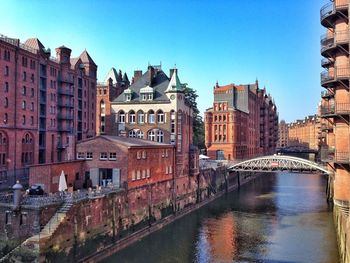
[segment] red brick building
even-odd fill
[[[224,86],[219,86],[218,82],[214,88],[214,100],[213,107],[208,109],[205,113],[205,139],[208,156],[214,159],[225,159],[230,160],[251,158],[260,155],[270,154],[274,153],[278,137],[278,117],[277,108],[270,95],[266,94],[265,88],[259,89],[257,81],[255,84],[241,85],[236,85],[232,84]]]
[[[71,58],[71,50],[63,46],[56,48],[56,58],[51,57],[51,50],[47,48],[36,38],[29,39],[22,43],[17,39],[10,38],[0,35],[0,115],[2,120],[0,124],[0,181],[12,184],[14,177],[19,178],[25,174],[29,165],[71,160],[75,159],[75,142],[95,135],[96,72],[97,66],[85,49],[78,58]]]
[[[96,135],[105,134],[116,134],[114,122],[115,122],[111,113],[111,102],[117,98],[124,90],[130,86],[130,82],[126,73],[122,74],[120,69],[118,73],[115,68],[111,68],[107,75],[103,83],[97,83],[97,92],[96,96],[97,100],[96,105]]]

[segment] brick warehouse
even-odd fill
[[[260,155],[265,155],[274,153],[278,137],[278,117],[277,108],[271,96],[267,94],[265,89],[259,89],[257,80],[255,84],[239,85],[230,84],[225,86],[219,86],[217,82],[214,88],[214,100],[213,107],[208,109],[205,113],[205,140],[208,156],[214,159],[225,159],[230,160],[251,158]]]
[[[56,48],[56,58],[51,57],[51,50],[47,48],[36,38],[31,38],[22,43],[17,39],[10,38],[0,35],[0,92],[1,96],[0,107],[0,115],[2,119],[0,126],[0,136],[1,140],[0,153],[0,181],[5,182],[9,180],[8,184],[12,185],[14,177],[20,178],[26,174],[29,165],[41,163],[50,163],[60,161],[71,160],[75,158],[75,142],[95,135],[96,72],[98,68],[85,49],[78,58],[71,58],[71,50],[63,46]]]

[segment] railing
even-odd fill
[[[69,84],[74,84],[74,81],[72,77],[64,76],[64,77],[60,75],[59,75],[58,79],[60,82],[71,83]]]
[[[323,98],[327,98],[334,97],[334,93],[327,91],[322,91],[321,94],[322,99]]]
[[[344,114],[350,114],[350,103],[338,103],[334,105],[325,106],[321,106],[321,115],[325,115]]]
[[[333,63],[329,58],[323,58],[321,61],[321,66],[324,67],[325,67]]]
[[[348,43],[349,41],[349,34],[348,30],[340,30],[342,31],[337,31],[334,33],[328,33],[321,36],[321,53],[328,49],[333,47],[337,44]]]
[[[60,119],[73,120],[73,115],[71,114],[67,114],[59,113],[58,115],[58,119]]]
[[[73,108],[74,107],[73,103],[69,102],[58,101],[58,106],[63,107],[68,107]]]
[[[336,13],[337,10],[341,10],[347,8],[348,6],[348,0],[335,0],[334,2],[330,2],[323,6],[320,11],[320,17],[321,21],[323,20],[329,16]]]
[[[59,95],[60,94],[74,96],[74,91],[72,89],[68,89],[60,88],[58,90]]]
[[[349,152],[344,152],[336,151],[335,156],[335,161],[339,163],[350,163],[350,157]]]
[[[331,81],[335,81],[338,79],[349,79],[350,77],[350,68],[347,64],[347,66],[339,66],[334,68],[333,71],[323,71],[321,74],[321,83],[322,85],[326,83]]]

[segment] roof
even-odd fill
[[[174,71],[171,77],[171,79],[168,85],[166,92],[174,92],[183,91],[183,85],[181,84],[177,74],[177,69],[174,69]]]
[[[149,67],[149,69],[141,76],[139,80],[134,83],[129,87],[133,91],[133,96],[130,101],[125,101],[123,94],[119,95],[112,103],[118,103],[116,104],[125,103],[143,103],[166,102],[170,102],[169,98],[167,97],[165,93],[168,87],[170,81],[166,74],[159,68],[155,68]],[[154,91],[153,96],[153,101],[141,101],[140,89],[144,88],[148,86],[152,87]],[[150,70],[154,70],[154,76],[150,85],[149,80]]]
[[[118,74],[117,70],[113,67],[112,67],[107,74],[104,80],[104,83],[108,84],[110,78],[112,79],[113,83],[117,83],[118,75]]]
[[[42,44],[38,38],[30,38],[26,40],[24,44],[27,46],[28,46],[36,50],[43,50],[45,48],[43,44]]]
[[[89,64],[93,64],[93,65],[97,66],[90,56],[86,50],[85,49],[79,57],[82,61],[85,65],[85,63]]]
[[[127,147],[175,147],[171,144],[160,143],[156,142],[142,139],[126,137],[116,136],[105,135],[102,135],[91,138],[78,142],[78,144],[97,139],[104,139],[116,144],[121,145],[123,145]]]

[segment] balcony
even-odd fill
[[[58,115],[58,119],[65,120],[73,120],[73,115],[71,114],[65,114],[59,113]]]
[[[337,46],[344,45],[348,45],[349,43],[349,34],[348,30],[341,30],[343,31],[338,31],[334,33],[330,33],[330,32],[326,34],[321,37],[321,55],[325,57],[331,57],[336,50]]]
[[[323,58],[321,61],[321,65],[322,67],[327,68],[334,64],[334,60],[333,62],[332,59],[328,58]]]
[[[59,88],[58,91],[59,95],[60,94],[71,96],[74,96],[74,91],[71,89]]]
[[[59,75],[58,77],[58,81],[61,82],[70,84],[74,84],[74,81],[72,77],[70,76],[65,76]]]
[[[349,115],[350,113],[350,103],[338,103],[334,105],[321,106],[321,116],[324,117],[333,117],[336,115]]]
[[[62,125],[59,125],[57,129],[58,131],[63,132],[68,132],[72,133],[72,131],[73,131],[71,127]]]
[[[350,163],[350,153],[348,152],[344,152],[336,151],[335,154],[335,159],[334,161],[338,163],[341,163],[346,164]]]
[[[70,102],[67,102],[59,100],[58,102],[58,106],[61,107],[70,108],[74,108],[74,104]]]
[[[326,27],[331,27],[335,24],[334,23],[338,16],[339,15],[342,17],[347,17],[348,15],[348,0],[335,0],[332,2],[328,3],[321,8],[320,13],[320,20],[322,25]]]
[[[324,99],[334,98],[334,93],[333,93],[329,91],[322,91],[321,93],[321,97]]]
[[[332,162],[334,161],[335,153],[335,148],[333,147],[327,146],[323,146],[325,147],[321,147],[320,152],[320,157],[322,162]]]
[[[321,84],[322,86],[326,86],[331,83],[338,81],[345,80],[349,80],[350,76],[350,68],[347,64],[346,66],[339,66],[332,69],[334,70],[330,71],[323,71],[321,74]]]

